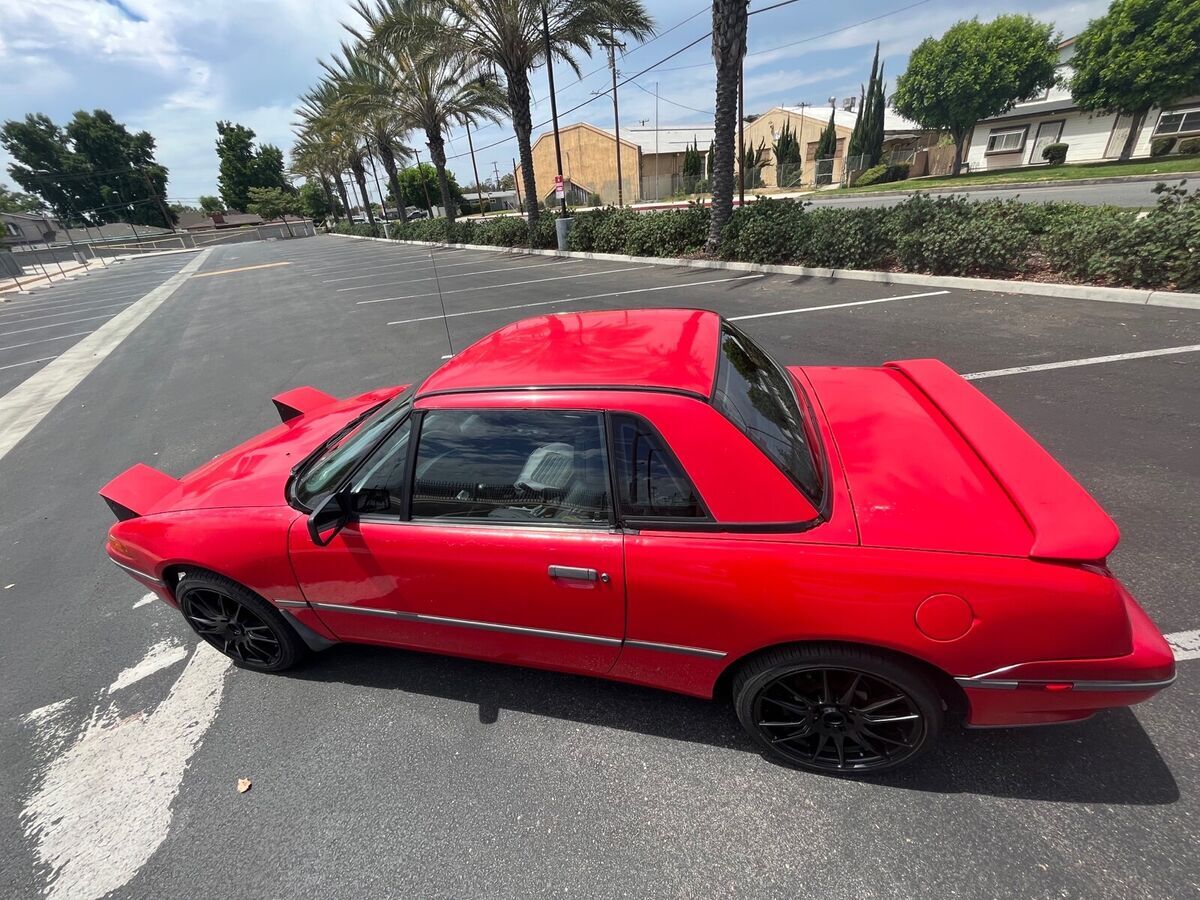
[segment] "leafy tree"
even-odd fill
[[[0,183],[0,212],[15,213],[35,213],[42,209],[43,203],[39,198],[33,195],[11,190],[6,186]]]
[[[974,19],[957,22],[940,38],[926,38],[910,55],[908,69],[898,78],[893,104],[896,110],[925,127],[949,130],[956,146],[953,174],[960,174],[965,142],[979,119],[1000,115],[1018,102],[1052,85],[1056,80],[1057,40],[1052,26],[1022,15],[1003,15],[985,24]]]
[[[335,203],[322,184],[311,180],[305,182],[299,189],[297,199],[297,213],[316,222],[324,222],[333,217]]]
[[[409,167],[399,174],[399,181],[401,186],[403,206],[416,207],[431,211],[431,204],[440,197],[440,188],[436,167],[427,163]],[[463,194],[452,173],[446,173],[452,203],[456,207],[463,201]],[[389,200],[396,202],[395,194],[389,194]]]
[[[28,114],[24,120],[9,120],[0,131],[0,142],[15,160],[8,171],[20,186],[42,198],[59,219],[77,219],[96,224],[121,221],[171,228],[175,220],[163,204],[169,172],[154,160],[155,140],[147,131],[132,133],[103,109],[76,112],[66,127],[59,127],[43,114]]]
[[[859,111],[853,131],[848,142],[847,156],[869,155],[867,144],[867,133],[871,131],[871,119],[874,114],[875,104],[875,94],[879,89],[879,53],[880,45],[877,41],[874,56],[867,85],[860,93],[860,100]]]
[[[294,190],[285,177],[283,155],[279,148],[270,144],[254,145],[255,131],[242,125],[223,120],[216,123],[218,135],[216,146],[219,162],[218,188],[226,209],[244,211],[249,208],[251,188],[276,188],[287,193]]]
[[[803,158],[798,135],[790,127],[790,122],[786,120],[773,145],[773,149],[776,167],[777,185],[781,187],[793,186],[799,183],[801,175]]]
[[[712,52],[716,69],[716,91],[711,185],[712,191],[710,229],[706,247],[710,252],[715,251],[720,242],[722,231],[731,218],[734,182],[735,132],[737,125],[737,106],[739,77],[747,46],[748,0],[714,0],[712,7]]]
[[[274,221],[282,218],[290,235],[295,236],[286,218],[289,215],[298,215],[299,200],[294,191],[285,191],[278,187],[253,187],[249,189],[250,201],[247,210],[260,216],[266,221]]]
[[[1200,92],[1200,0],[1115,0],[1105,15],[1092,21],[1077,38],[1071,64],[1075,74],[1071,82],[1072,95],[1082,109],[1132,115],[1131,127],[1119,158],[1124,160],[1130,157],[1151,106],[1163,106]]]
[[[210,195],[202,195],[199,199],[200,207],[201,211],[208,215],[222,212],[225,208],[218,197]]]
[[[827,125],[819,137],[816,149],[816,159],[820,160],[832,158],[836,155],[837,143],[837,134],[835,122],[835,110],[831,109],[830,117]]]
[[[511,173],[505,173],[500,176],[497,189],[501,191],[511,191],[515,189],[515,176]]]

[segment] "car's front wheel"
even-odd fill
[[[306,653],[306,648],[278,611],[260,597],[230,579],[207,572],[187,572],[176,586],[176,597],[185,620],[198,635],[242,668],[270,672],[280,671],[295,665]]]
[[[855,775],[880,772],[908,763],[929,749],[938,737],[943,719],[943,702],[932,680],[916,666],[869,649],[828,645],[804,645],[768,652],[748,662],[735,676],[732,687],[736,712],[743,726],[769,758],[797,767],[837,775]]]

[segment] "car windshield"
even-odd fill
[[[370,449],[408,415],[412,404],[411,390],[365,411],[332,435],[298,466],[295,473],[293,492],[296,500],[305,507],[312,508],[316,499],[336,489],[345,479]]]
[[[821,482],[801,410],[791,378],[766,352],[742,333],[726,323],[722,327],[720,354],[713,405],[740,429],[767,456],[784,472],[812,502],[819,502]]]

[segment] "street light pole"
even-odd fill
[[[739,162],[738,166],[739,176],[739,206],[745,206],[745,163],[744,132],[744,59],[739,65],[738,104],[738,146]]]
[[[481,216],[486,217],[486,212],[484,208],[484,202],[482,188],[480,184],[471,134],[469,121],[465,122],[466,132],[474,175],[476,184]]]
[[[543,33],[545,48],[548,79],[558,179],[561,183],[563,176],[563,170],[554,80],[552,54],[547,7],[544,1],[541,6]],[[564,185],[563,195],[560,199],[561,207],[561,217],[566,218],[568,215]]]
[[[619,45],[623,49],[615,40],[614,28],[610,25],[610,32],[608,45],[609,62],[612,79],[612,87],[614,114],[614,133],[616,149],[617,195],[617,207],[623,207],[623,185],[619,117],[619,109],[617,83],[617,71],[615,61],[615,52]]]

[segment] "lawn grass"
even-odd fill
[[[1022,168],[962,175],[956,178],[948,176],[916,178],[898,182],[843,189],[844,192],[912,191],[951,187],[966,189],[977,186],[994,184],[1069,181],[1083,179],[1127,176],[1160,175],[1167,177],[1181,173],[1200,172],[1200,155],[1191,155],[1115,162],[1072,164],[1055,167]]]

